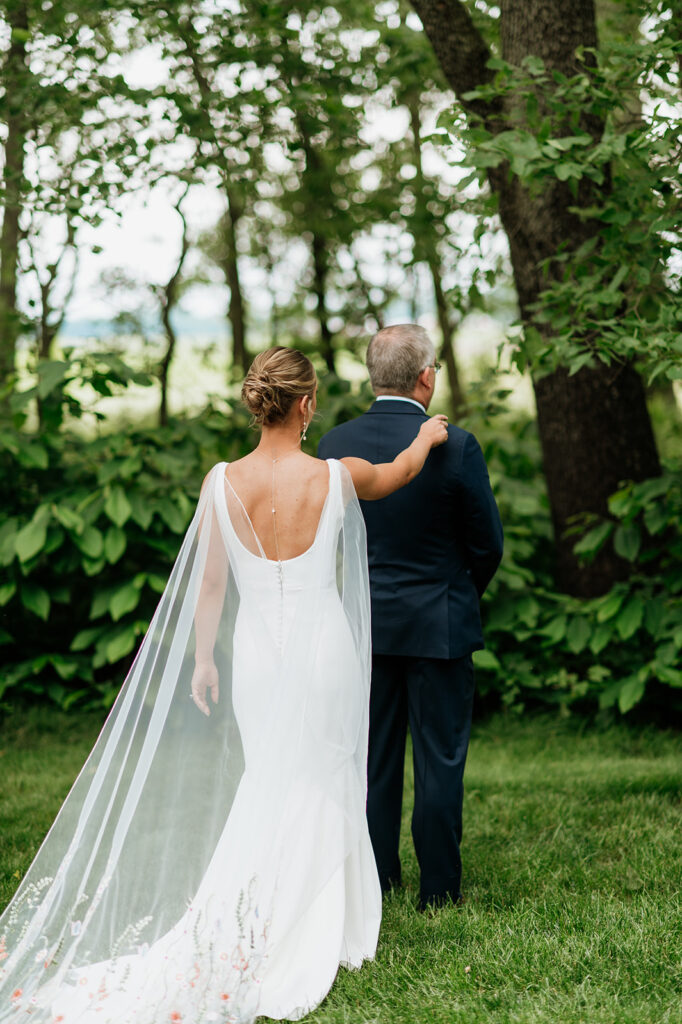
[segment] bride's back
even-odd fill
[[[327,463],[295,451],[281,457],[275,463],[263,452],[255,451],[244,458],[228,465],[225,473],[227,484],[243,507],[258,541],[268,559],[284,561],[304,554],[313,544],[329,489],[329,468]]]

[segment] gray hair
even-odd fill
[[[415,324],[400,324],[381,329],[372,339],[367,350],[367,365],[374,394],[387,393],[409,396],[415,388],[420,373],[435,361],[435,348],[425,329]]]

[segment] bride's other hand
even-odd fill
[[[206,692],[210,690],[211,697],[214,704],[218,704],[219,692],[219,680],[217,668],[213,662],[202,662],[196,664],[191,682],[191,695],[196,705],[206,716],[210,716],[210,712],[206,697]]]
[[[443,414],[438,414],[433,416],[423,423],[419,431],[420,435],[423,439],[427,440],[431,448],[438,446],[446,442],[448,437],[448,433],[447,429],[448,423],[448,417]]]

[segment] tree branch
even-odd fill
[[[461,0],[411,0],[411,4],[421,21],[439,62],[448,81],[466,111],[481,118],[489,129],[501,109],[500,100],[494,100],[490,102],[465,100],[463,95],[492,80],[493,72],[485,66],[492,53]]]

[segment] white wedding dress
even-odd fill
[[[340,462],[328,460],[329,488],[313,544],[300,556],[279,562],[267,559],[244,508],[227,479],[225,462],[213,468],[157,612],[108,721],[39,853],[0,922],[0,1022],[44,1024],[197,1024],[204,1021],[247,1022],[260,1015],[298,1020],[328,993],[340,964],[356,967],[375,954],[381,911],[381,894],[365,817],[369,671],[369,599],[363,522],[349,475]],[[196,632],[215,629],[221,700],[206,719],[189,698]]]

